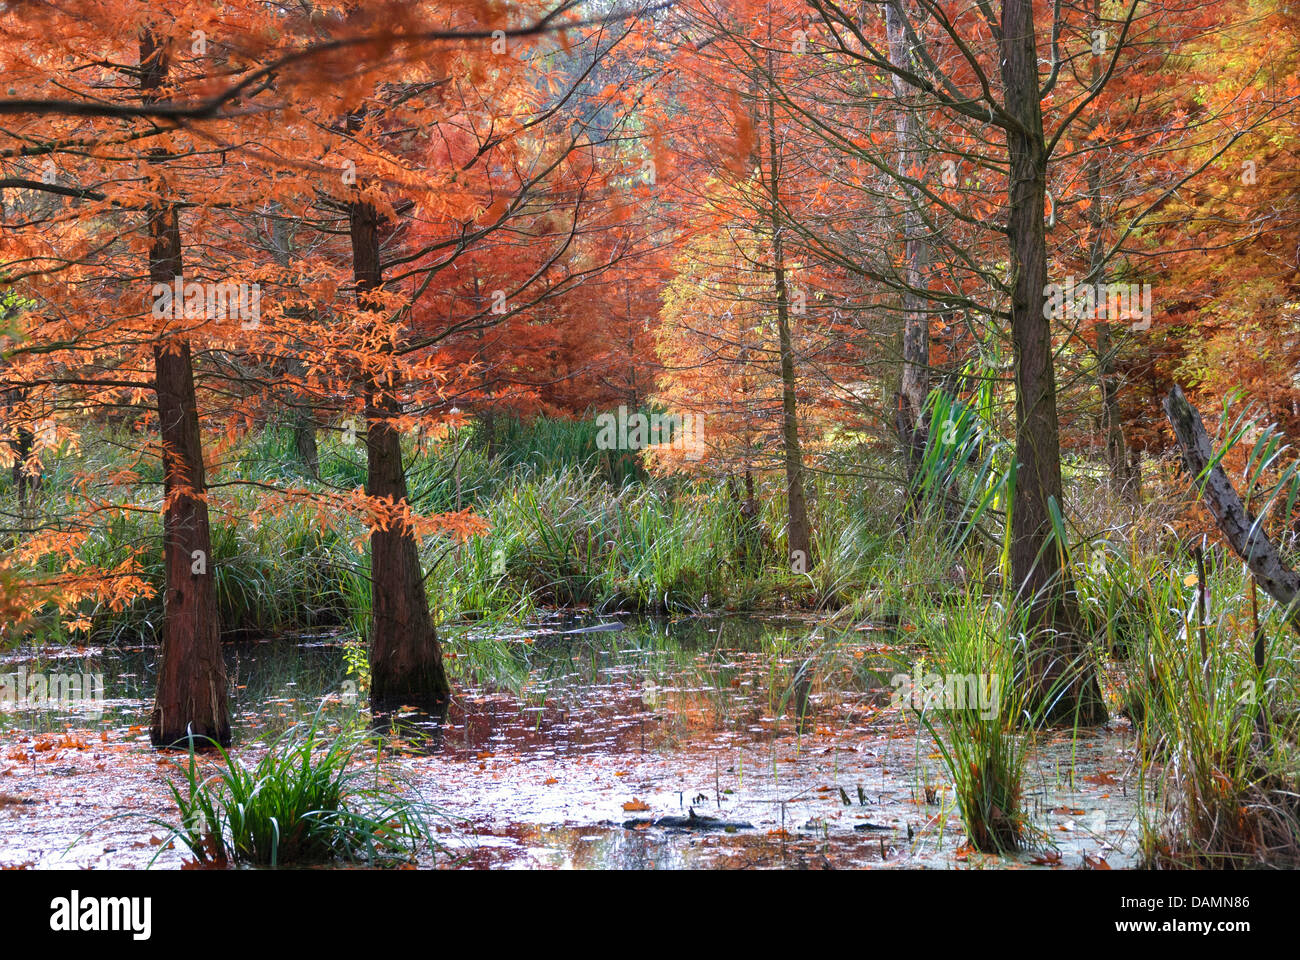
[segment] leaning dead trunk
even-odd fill
[[[1007,109],[1017,122],[1007,130],[1009,157],[1009,234],[1014,285],[1010,310],[1016,382],[1016,468],[1012,515],[1011,569],[1016,588],[1024,602],[1032,604],[1035,633],[1030,655],[1035,697],[1050,722],[1061,721],[1090,725],[1106,722],[1107,714],[1095,673],[1077,632],[1077,613],[1063,545],[1054,537],[1049,502],[1063,503],[1051,327],[1045,312],[1047,263],[1044,219],[1047,153],[1043,130],[1032,0],[1005,0],[1002,12],[1002,73]]]
[[[1300,576],[1285,563],[1278,549],[1266,535],[1254,516],[1246,509],[1223,469],[1214,459],[1210,440],[1199,412],[1190,404],[1181,388],[1175,384],[1164,402],[1164,407],[1181,449],[1187,472],[1200,489],[1200,495],[1231,547],[1247,565],[1260,588],[1282,606],[1293,629],[1300,633],[1300,614],[1296,601],[1300,591]]]
[[[231,740],[227,698],[227,679],[220,641],[202,450],[189,340],[181,335],[159,340],[154,349],[155,383],[161,438],[164,487],[163,537],[165,586],[162,637],[155,704],[151,718],[151,742],[158,746],[183,745],[191,734],[200,749],[210,740],[226,746]],[[176,206],[163,201],[149,209],[149,271],[152,284],[169,284],[182,273],[181,241]],[[145,33],[140,42],[141,84],[144,102],[154,102],[167,69],[165,51],[151,34]],[[151,151],[154,162],[161,162],[166,152]]]
[[[372,620],[369,652],[372,709],[381,713],[408,704],[436,712],[450,693],[439,642],[433,624],[423,583],[416,534],[405,524],[395,523],[371,533]],[[366,405],[368,473],[366,495],[398,504],[406,503],[408,495],[399,433],[390,423],[400,413],[395,384],[381,385],[371,380],[366,387]],[[357,202],[350,205],[350,228],[358,302],[364,307],[370,306],[366,294],[379,286],[382,280],[377,213],[373,204]]]

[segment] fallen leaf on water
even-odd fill
[[[624,811],[629,812],[647,811],[650,810],[650,806],[637,798],[635,796],[631,801],[625,802],[622,806]]]

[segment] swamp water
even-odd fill
[[[387,753],[407,784],[441,812],[437,866],[672,868],[711,867],[1121,867],[1133,864],[1139,837],[1136,771],[1131,733],[1125,720],[1095,731],[1043,733],[1028,761],[1024,792],[1033,848],[1006,859],[966,851],[960,816],[935,744],[910,713],[895,706],[894,675],[911,671],[914,653],[889,631],[867,625],[841,632],[778,618],[728,617],[666,621],[609,616],[600,622],[562,619],[472,641],[466,631],[448,630],[444,639],[456,692],[444,721],[405,715]],[[166,786],[184,756],[150,750],[147,726],[157,651],[139,648],[21,649],[0,657],[0,682],[45,677],[44,699],[0,696],[0,867],[179,867],[188,853],[159,847],[175,811]],[[355,651],[336,637],[318,636],[226,645],[237,756],[252,764],[266,740],[320,711],[328,721],[348,721],[363,709]],[[753,827],[702,831],[691,818],[712,817]],[[686,818],[683,827],[652,825],[663,817]]]

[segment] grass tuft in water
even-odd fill
[[[1018,681],[1024,662],[1025,611],[1017,612],[972,588],[961,603],[946,609],[936,609],[923,620],[922,633],[935,662],[918,668],[920,684],[913,682],[913,705],[921,725],[933,737],[952,782],[970,844],[977,851],[1002,854],[1024,847],[1026,818],[1023,807],[1022,784],[1035,723],[1027,705],[1027,684]],[[918,688],[922,702],[915,702]]]
[[[387,782],[378,767],[362,764],[360,755],[369,738],[354,729],[327,736],[317,715],[309,722],[295,726],[272,742],[252,769],[218,746],[218,771],[203,778],[192,737],[187,762],[180,765],[182,781],[168,783],[181,817],[175,825],[156,820],[189,849],[200,865],[218,867],[241,864],[275,867],[340,861],[381,866],[413,862],[423,850],[436,851],[425,804],[412,800]]]
[[[1290,691],[1276,679],[1285,672],[1290,635],[1276,610],[1257,625],[1238,615],[1252,587],[1239,565],[1210,553],[1199,574],[1171,565],[1162,576],[1149,578],[1142,596],[1147,630],[1129,665],[1129,696],[1145,757],[1144,780],[1164,802],[1164,811],[1144,809],[1143,844],[1147,866],[1214,869],[1297,866],[1300,862],[1300,756],[1295,745],[1299,727]]]

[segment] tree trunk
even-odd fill
[[[1115,362],[1109,323],[1104,321],[1097,324],[1098,379],[1101,395],[1102,427],[1106,443],[1106,456],[1112,489],[1135,501],[1140,496],[1130,470],[1118,399],[1119,381],[1115,371]]]
[[[372,707],[380,712],[408,704],[435,711],[450,693],[441,651],[428,606],[415,536],[408,527],[395,525],[371,534],[371,574],[373,586],[373,614],[370,657]],[[386,418],[398,413],[397,404],[390,395],[369,393],[367,407],[368,496],[403,502],[407,496],[399,433],[390,426]]]
[[[408,704],[438,713],[450,692],[438,639],[434,629],[423,582],[416,536],[409,526],[397,523],[371,533],[372,620],[370,641],[371,709],[382,713]],[[366,407],[368,468],[366,490],[369,497],[388,499],[396,504],[405,502],[408,495],[399,433],[389,423],[400,412],[395,383],[384,387],[372,380],[366,386]],[[358,202],[350,205],[350,229],[358,302],[363,308],[369,305],[367,294],[382,282],[377,211],[372,204]]]
[[[1108,320],[1101,320],[1096,327],[1096,351],[1098,366],[1098,384],[1101,397],[1101,425],[1106,444],[1106,457],[1112,490],[1121,493],[1135,503],[1140,503],[1140,492],[1130,470],[1118,399],[1120,383],[1115,371],[1115,357]],[[1091,232],[1090,267],[1088,282],[1092,284],[1104,283],[1105,224],[1104,220],[1100,152],[1094,150],[1086,163],[1089,205],[1087,213]],[[1093,54],[1091,79],[1094,86],[1101,80],[1101,56]],[[1091,19],[1093,29],[1101,29],[1100,0],[1093,0]]]
[[[316,424],[314,416],[309,411],[299,411],[295,417],[294,429],[295,447],[300,459],[312,478],[319,480],[319,455],[316,431]]]
[[[40,487],[41,477],[40,473],[29,473],[27,462],[32,453],[35,439],[35,434],[29,426],[20,425],[15,428],[12,437],[7,441],[13,453],[12,477],[16,494],[16,515],[21,525],[25,526],[35,520],[37,493]],[[24,391],[14,389],[7,392],[7,402],[15,407],[26,399]]]
[[[926,298],[921,294],[929,261],[929,246],[924,237],[924,226],[920,213],[921,196],[902,179],[906,203],[903,213],[904,254],[903,329],[902,369],[897,429],[905,452],[909,489],[923,458],[927,431],[923,419],[925,406],[930,390],[930,366],[929,317],[925,307]],[[892,86],[897,105],[895,116],[899,176],[915,178],[908,170],[919,169],[922,160],[914,91],[903,78],[892,74]],[[890,62],[902,69],[912,69],[905,36],[903,0],[892,0],[885,8]]]
[[[319,455],[316,432],[317,422],[313,409],[299,407],[294,411],[292,426],[296,451],[300,461],[313,479],[319,480]],[[289,231],[287,218],[282,215],[282,209],[278,203],[272,203],[270,244],[272,254],[277,264],[287,269],[292,261],[292,238]],[[307,368],[301,360],[296,359],[289,362],[289,372],[300,377]],[[287,312],[287,316],[299,317],[309,314],[309,310],[298,307]]]
[[[1142,487],[1141,453],[1136,446],[1129,448],[1129,466],[1128,471],[1132,492],[1132,499],[1135,504],[1142,504]]]
[[[791,564],[802,573],[812,568],[815,562],[812,550],[810,525],[805,497],[804,470],[798,424],[793,344],[789,318],[789,303],[780,215],[778,146],[776,141],[774,100],[769,97],[767,104],[767,127],[769,150],[770,223],[772,232],[773,262],[782,391],[782,436],[787,489],[788,517],[787,545]]]
[[[156,699],[151,721],[151,741],[158,746],[183,745],[189,733],[227,746],[231,740],[227,701],[227,679],[220,641],[204,471],[189,342],[176,337],[155,345],[155,382],[163,450],[165,510],[164,535],[165,599]]]
[[[498,446],[496,426],[496,417],[490,406],[481,413],[481,421],[483,426],[486,454],[489,462],[497,458]]]
[[[1016,375],[1016,468],[1012,515],[1011,567],[1014,585],[1022,601],[1031,604],[1035,633],[1030,654],[1035,700],[1049,722],[1065,720],[1090,725],[1106,722],[1107,715],[1095,673],[1077,633],[1077,614],[1063,544],[1053,534],[1049,502],[1062,506],[1062,495],[1057,408],[1050,321],[1045,315],[1047,263],[1044,219],[1047,157],[1041,114],[1036,41],[1031,0],[1004,0],[1002,11],[1002,73],[1007,111],[1019,122],[1007,130],[1010,167],[1008,229],[1014,283],[1011,308],[1011,323]]]
[[[19,514],[25,516],[28,509],[28,483],[31,478],[27,470],[26,460],[30,457],[34,440],[34,433],[29,429],[21,426],[16,429],[14,439],[10,441],[15,458],[12,470],[13,480],[15,487]]]
[[[227,680],[220,640],[203,458],[189,341],[183,335],[161,339],[154,347],[155,383],[161,438],[164,485],[163,537],[165,586],[162,637],[155,704],[151,718],[151,742],[157,746],[183,746],[192,734],[197,749],[210,745],[205,739],[227,746],[231,740],[227,698]],[[169,283],[182,274],[182,253],[177,208],[162,199],[149,209],[149,271],[151,283]],[[140,43],[142,100],[155,103],[168,67],[162,46],[151,33],[143,34]],[[165,150],[150,151],[152,162],[163,162]]]

